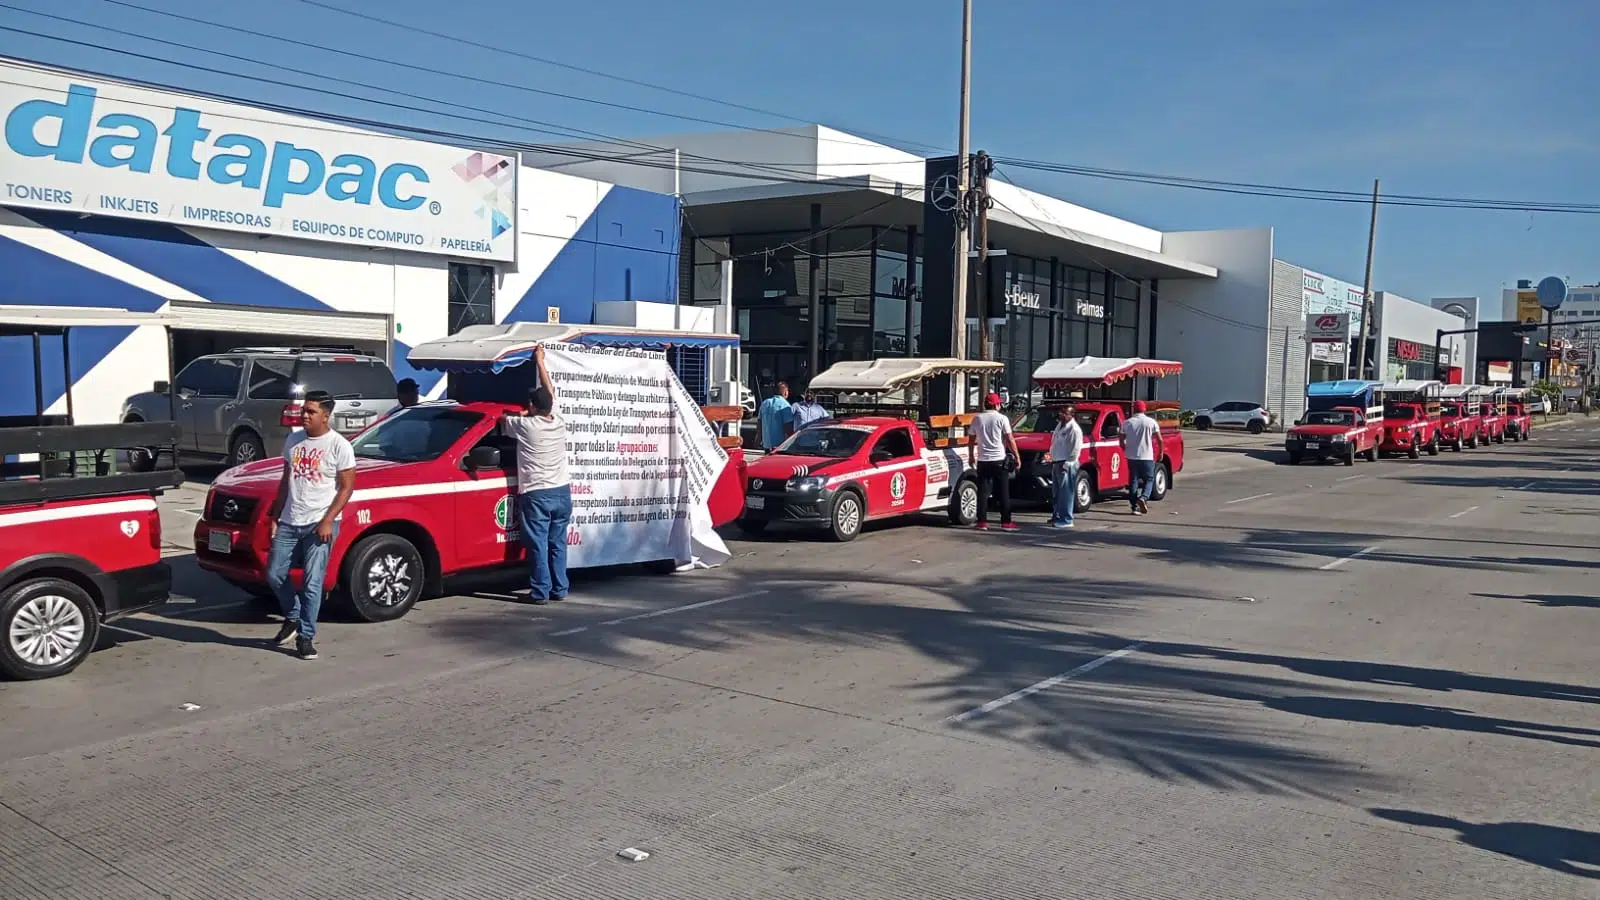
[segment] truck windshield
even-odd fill
[[[1386,419],[1405,421],[1411,420],[1416,417],[1416,411],[1414,407],[1390,403],[1385,403],[1384,414]]]
[[[445,453],[470,429],[484,418],[483,414],[451,407],[419,406],[399,411],[364,431],[351,442],[355,457],[400,462],[418,462],[436,459]]]
[[[1319,411],[1330,410],[1336,407],[1367,407],[1371,405],[1368,401],[1369,394],[1359,394],[1343,396],[1307,396],[1308,410]]]
[[[1019,433],[1049,433],[1055,429],[1060,420],[1060,409],[1052,407],[1036,407],[1025,414],[1014,426],[1014,430]],[[1075,410],[1075,417],[1086,434],[1093,427],[1096,417],[1095,413],[1083,410]]]
[[[796,455],[844,458],[854,455],[872,434],[871,430],[863,428],[813,426],[796,433],[773,452],[777,455]]]
[[[1327,411],[1312,411],[1306,414],[1304,424],[1309,425],[1352,426],[1356,423],[1353,414],[1343,411],[1325,410]]]
[[[1459,417],[1461,413],[1459,404],[1453,403],[1443,403],[1441,406],[1441,414],[1446,417]]]

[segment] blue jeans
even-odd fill
[[[1129,488],[1130,507],[1137,510],[1140,502],[1149,500],[1153,487],[1157,462],[1153,460],[1138,460],[1128,459],[1130,481]]]
[[[530,599],[564,599],[569,589],[567,570],[567,537],[573,509],[570,484],[557,487],[531,491],[517,495],[519,524],[529,568]]]
[[[1075,485],[1077,477],[1078,464],[1057,461],[1051,463],[1052,485],[1052,523],[1069,524],[1074,523],[1075,505]]]
[[[266,580],[278,601],[280,611],[288,622],[298,622],[300,637],[310,641],[315,636],[317,619],[323,597],[323,587],[332,541],[324,542],[316,536],[317,524],[298,526],[279,523],[272,542],[267,567]],[[300,591],[295,591],[290,572],[296,565],[303,570],[303,579]],[[338,540],[339,522],[333,524],[333,540]]]

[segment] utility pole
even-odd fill
[[[979,345],[977,359],[987,361],[991,359],[990,336],[990,320],[994,315],[991,309],[992,296],[987,278],[987,263],[989,258],[988,235],[989,210],[992,205],[987,192],[988,179],[993,169],[993,160],[982,150],[976,154],[972,188],[968,195],[971,207],[967,213],[976,220],[976,253],[977,263],[974,274],[974,291],[979,299],[974,305],[978,312],[978,335]],[[989,376],[987,372],[980,374],[980,398],[986,397],[990,390]]]
[[[955,213],[956,217],[955,262],[953,284],[953,321],[952,342],[953,356],[959,359],[967,358],[966,330],[968,277],[969,227],[966,203],[970,180],[969,160],[970,144],[971,44],[973,0],[963,0],[958,139],[958,201]],[[967,386],[965,376],[951,377],[952,400],[951,411],[958,414],[966,411]]]
[[[1357,355],[1356,379],[1364,379],[1367,355],[1368,338],[1371,332],[1371,322],[1373,309],[1372,294],[1372,277],[1379,198],[1379,180],[1375,178],[1373,190],[1363,291],[1362,320]]]

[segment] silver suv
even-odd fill
[[[151,391],[130,397],[122,407],[122,422],[165,421],[169,418],[169,390],[176,390],[181,456],[238,465],[279,453],[286,437],[300,425],[302,400],[308,391],[325,390],[336,400],[332,427],[349,437],[397,405],[397,387],[392,371],[383,360],[348,347],[247,347],[196,358],[179,372],[173,385],[158,380]],[[150,450],[132,450],[129,463],[136,469],[153,467],[154,459]]]

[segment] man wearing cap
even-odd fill
[[[1002,530],[1015,531],[1018,527],[1012,519],[1009,484],[1013,467],[1008,463],[1010,459],[1021,460],[1009,419],[999,411],[1003,401],[998,393],[990,392],[985,399],[985,409],[975,416],[969,429],[971,437],[968,447],[969,464],[976,470],[979,483],[976,529],[984,530],[988,528],[987,513],[991,487],[998,496]]]
[[[1147,407],[1145,401],[1135,401],[1132,406],[1133,414],[1122,424],[1120,441],[1129,467],[1129,499],[1133,515],[1145,515],[1148,511],[1147,503],[1153,486],[1156,468],[1156,450],[1159,446],[1159,424],[1146,413]]]

